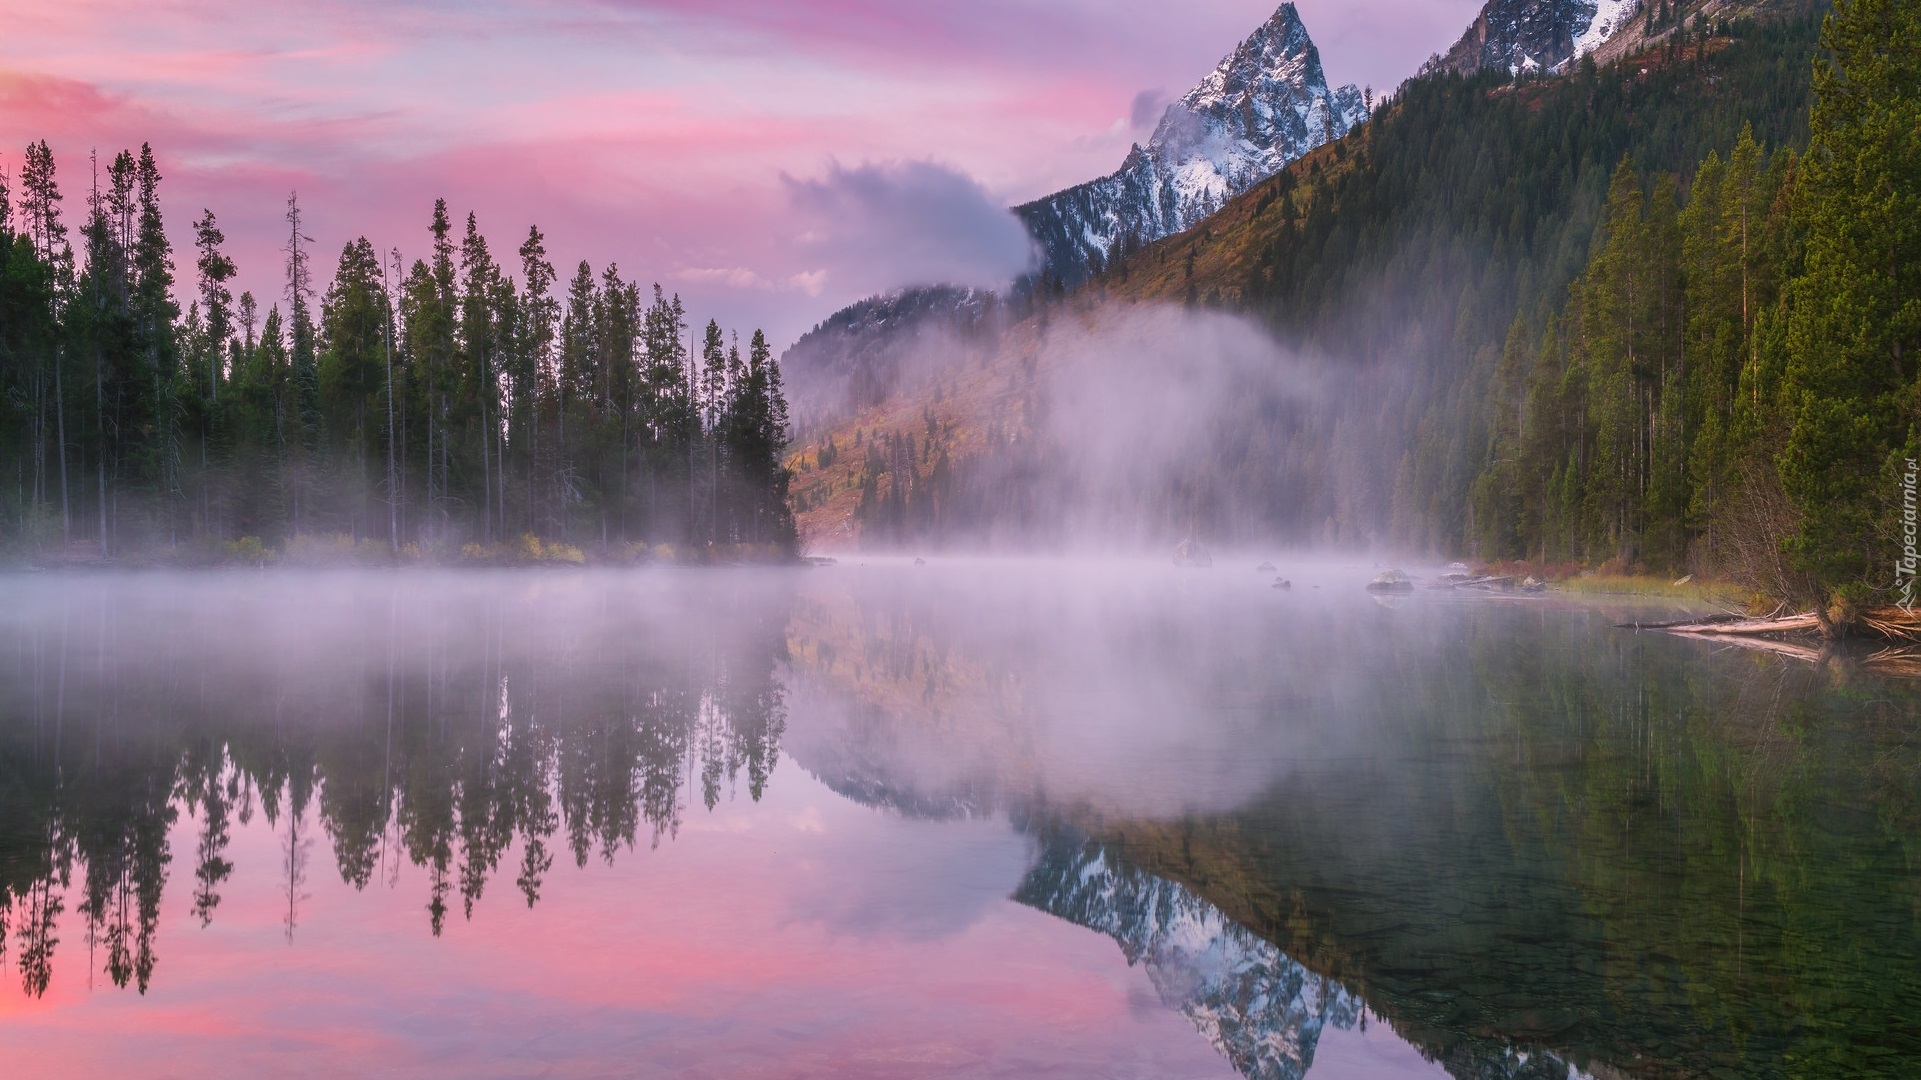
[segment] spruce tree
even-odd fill
[[[194,223],[198,278],[198,300],[202,314],[205,346],[205,386],[210,401],[217,401],[229,341],[233,335],[232,293],[226,284],[238,273],[234,261],[221,250],[226,240],[211,210],[203,210],[203,216]]]
[[[1793,208],[1805,241],[1805,268],[1786,288],[1786,396],[1792,425],[1780,465],[1781,482],[1801,516],[1788,553],[1824,595],[1824,627],[1845,634],[1857,605],[1896,588],[1903,462],[1921,455],[1921,436],[1915,421],[1917,363],[1921,355],[1921,7],[1907,0],[1838,0],[1821,38],[1832,59],[1816,65],[1810,146],[1801,166]]]

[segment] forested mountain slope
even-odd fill
[[[1243,380],[1245,363],[1221,383],[1227,408],[1207,417],[1202,457],[1154,461],[1156,439],[1136,438],[1139,462],[1121,481],[1130,541],[1163,541],[1193,532],[1219,540],[1245,537],[1391,544],[1446,552],[1474,548],[1484,532],[1471,510],[1476,479],[1489,459],[1493,384],[1518,315],[1521,340],[1534,343],[1586,266],[1618,164],[1630,155],[1645,175],[1666,175],[1683,191],[1708,151],[1728,154],[1750,126],[1759,145],[1800,146],[1806,142],[1810,76],[1821,14],[1802,5],[1772,6],[1765,17],[1670,37],[1661,46],[1606,66],[1584,61],[1571,75],[1514,81],[1504,71],[1464,78],[1450,72],[1409,81],[1372,122],[1251,188],[1197,227],[1141,249],[1084,288],[1047,303],[999,336],[977,364],[936,385],[931,393],[869,409],[793,458],[803,531],[826,545],[1069,538],[1058,524],[1065,501],[1086,497],[1086,476],[1060,474],[1086,430],[1063,431],[1056,419],[1091,387],[1132,366],[1155,367],[1155,355],[1144,355],[1134,328],[1122,350],[1106,328],[1114,312],[1149,302],[1185,309],[1182,319],[1252,318],[1282,343],[1290,385],[1257,387]],[[1110,423],[1169,428],[1169,417],[1110,409]],[[1171,328],[1167,347],[1146,351],[1187,357],[1192,328]]]

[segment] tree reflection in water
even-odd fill
[[[561,848],[579,865],[675,834],[691,797],[710,808],[741,785],[758,800],[774,767],[786,712],[774,665],[783,657],[787,599],[779,578],[745,573],[727,590],[666,575],[604,580],[528,578],[508,586],[469,579],[343,578],[320,586],[287,580],[196,579],[178,588],[221,590],[220,599],[177,610],[151,581],[128,591],[120,581],[63,582],[24,602],[0,631],[0,874],[0,939],[32,997],[47,991],[59,942],[54,931],[76,877],[87,946],[115,986],[147,989],[156,969],[159,904],[173,861],[166,837],[182,812],[195,821],[191,911],[203,927],[214,922],[234,864],[227,854],[233,827],[259,813],[281,838],[285,933],[295,935],[312,846],[323,839],[343,880],[364,889],[385,863],[396,873],[403,860],[427,871],[426,922],[438,936],[456,899],[467,918],[513,849],[520,855],[506,870],[530,907]]]
[[[24,585],[0,621],[0,943],[28,995],[46,994],[56,957],[84,950],[116,985],[146,989],[157,974],[159,898],[175,872],[202,927],[220,919],[234,839],[258,814],[279,840],[287,933],[297,933],[305,878],[329,864],[356,889],[419,868],[426,929],[471,916],[491,886],[533,906],[558,861],[581,865],[674,837],[694,805],[761,796],[782,754],[845,797],[910,818],[999,818],[1034,840],[1035,861],[1013,899],[1106,934],[1247,1076],[1300,1077],[1326,1034],[1375,1015],[1457,1077],[1915,1075],[1921,1063],[1921,713],[1913,686],[1771,656],[1717,654],[1688,641],[1618,633],[1582,610],[1424,601],[1380,610],[1359,594],[1276,606],[1270,593],[1198,581],[1086,587],[1000,571],[980,577],[758,574],[292,579],[248,576]],[[77,914],[85,941],[56,940]]]

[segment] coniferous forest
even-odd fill
[[[161,218],[161,174],[150,146],[119,153],[90,180],[77,230],[70,225],[71,176],[43,140],[29,146],[13,184],[0,181],[0,538],[17,555],[207,559],[452,557],[504,561],[781,556],[796,546],[781,460],[787,422],[779,368],[761,331],[743,345],[711,320],[694,341],[681,299],[582,261],[569,281],[559,279],[539,229],[531,227],[513,255],[497,259],[471,213],[462,228],[438,200],[426,225],[432,254],[407,266],[363,237],[344,245],[329,281],[322,275],[295,195],[286,202],[284,289],[278,297],[233,296],[236,268],[211,210],[193,221],[194,251],[176,253]]]
[[[1914,4],[1850,0],[1758,22],[1687,20],[1650,51],[1553,79],[1436,76],[1412,82],[1355,143],[1264,184],[1256,216],[1281,219],[1258,259],[1231,265],[1232,299],[1288,338],[1354,358],[1410,357],[1413,368],[1374,413],[1401,451],[1367,487],[1392,494],[1373,520],[1353,523],[1422,549],[1513,559],[1730,575],[1775,598],[1855,604],[1896,599],[1905,461],[1917,456],[1916,353],[1921,346],[1921,27]]]
[[[1903,479],[1921,450],[1914,410],[1921,328],[1921,184],[1920,22],[1912,5],[1853,0],[1824,23],[1806,150],[1765,149],[1744,129],[1725,158],[1711,150],[1693,170],[1685,197],[1670,174],[1642,170],[1630,155],[1614,170],[1590,258],[1559,312],[1536,326],[1517,316],[1496,363],[1488,429],[1489,459],[1470,500],[1476,542],[1494,555],[1633,560],[1660,568],[1734,572],[1774,597],[1838,598],[1842,605],[1898,599]]]

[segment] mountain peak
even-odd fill
[[[1069,285],[1081,281],[1130,248],[1188,228],[1247,188],[1318,146],[1341,137],[1368,117],[1368,106],[1357,86],[1329,90],[1320,57],[1293,3],[1284,3],[1185,95],[1167,107],[1146,147],[1136,146],[1116,173],[1016,208],[1047,254],[1047,274]]]
[[[1326,86],[1317,51],[1293,3],[1284,3],[1272,16],[1220,62],[1212,72],[1182,98],[1180,103],[1190,108],[1203,108],[1213,102],[1255,93],[1266,83]]]

